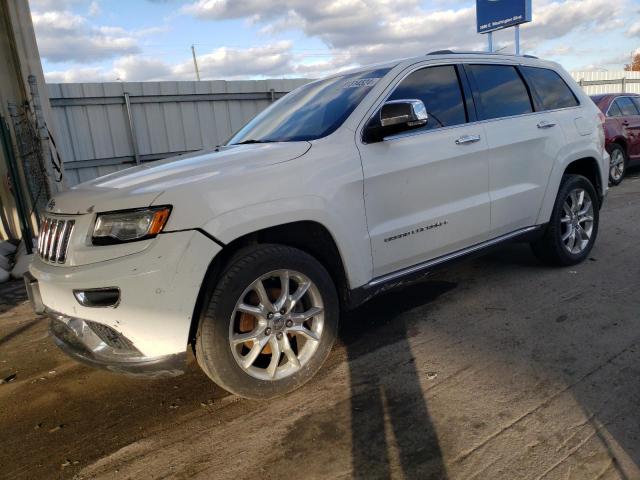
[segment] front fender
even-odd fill
[[[351,213],[348,208],[337,211],[322,197],[311,195],[306,196],[286,198],[246,206],[221,214],[203,226],[204,230],[223,243],[228,244],[246,235],[269,228],[300,221],[310,221],[318,223],[325,227],[333,237],[343,262],[350,288],[356,288],[370,281],[373,269],[370,242],[364,216]]]

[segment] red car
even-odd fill
[[[627,169],[631,164],[640,163],[640,95],[634,94],[621,93],[590,96],[606,117],[605,127],[606,137],[606,147],[611,157],[610,182],[614,186],[620,184],[624,177]]]

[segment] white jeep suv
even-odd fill
[[[309,380],[325,361],[336,338],[340,312],[358,305],[379,292],[422,275],[450,261],[505,241],[528,240],[541,260],[567,266],[586,259],[597,237],[600,207],[607,192],[609,160],[605,151],[602,113],[559,65],[532,57],[440,51],[428,55],[354,70],[310,83],[285,96],[246,125],[224,147],[136,167],[79,185],[52,199],[44,215],[38,249],[26,282],[36,310],[52,316],[50,332],[57,345],[76,359],[115,371],[143,375],[174,375],[183,372],[188,346],[192,346],[199,364],[212,380],[229,391],[248,398],[269,398],[289,392]]]

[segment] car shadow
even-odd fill
[[[19,336],[20,335],[33,327],[41,321],[41,318],[37,318],[22,325],[11,332],[1,337],[0,338],[0,346]]]
[[[423,282],[391,292],[372,300],[347,316],[341,329],[341,339],[346,347],[349,362],[351,390],[352,456],[353,478],[360,479],[393,478],[392,465],[397,463],[405,478],[436,479],[447,479],[446,472],[439,443],[424,395],[419,376],[409,343],[409,325],[403,320],[402,313],[415,307],[433,302],[441,295],[455,288],[455,284],[447,282]],[[386,360],[384,350],[387,345],[393,345],[393,361],[397,368],[391,369]]]
[[[348,352],[352,393],[351,406],[353,479],[395,478],[394,466],[399,465],[405,478],[438,479],[448,477],[440,445],[420,380],[425,378],[426,367],[415,362],[409,343],[416,320],[407,321],[405,312],[420,308],[421,322],[429,322],[428,313],[437,299],[458,285],[442,280],[430,280],[389,292],[372,300],[347,316],[342,324],[341,338]],[[542,314],[524,317],[516,332],[489,328],[473,330],[474,342],[491,357],[503,357],[501,363],[519,368],[532,368],[546,371],[549,378],[561,379],[581,410],[596,439],[611,459],[610,467],[620,478],[629,479],[628,468],[640,467],[640,388],[637,381],[640,361],[640,336],[633,327],[633,319],[629,312],[639,301],[633,300],[628,309],[606,315],[575,310],[570,297],[557,305],[553,319]],[[438,274],[434,278],[458,278],[476,269],[485,270],[540,269],[541,265],[525,245],[515,244],[464,265],[463,270]],[[528,339],[529,349],[505,349],[504,344],[515,334]],[[501,309],[494,320],[501,323],[515,314]],[[434,332],[445,333],[440,322],[433,322]],[[579,327],[588,319],[590,329]],[[393,366],[386,363],[393,356]],[[552,298],[549,305],[556,307]]]

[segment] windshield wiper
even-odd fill
[[[235,145],[242,145],[251,144],[270,143],[274,143],[277,141],[273,140],[260,140],[250,139],[234,144]]]

